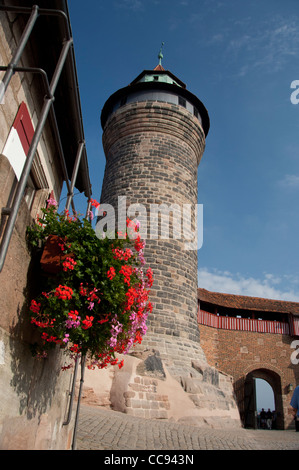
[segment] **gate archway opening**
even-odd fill
[[[281,378],[276,372],[268,369],[256,369],[247,374],[244,381],[243,402],[243,424],[245,428],[258,429],[258,417],[260,398],[261,398],[257,393],[257,384],[260,385],[260,380],[267,383],[270,391],[272,388],[273,395],[272,402],[270,398],[267,409],[263,406],[260,406],[267,411],[269,407],[271,411],[275,411],[275,424],[276,429],[284,429],[284,417],[282,397]]]
[[[263,408],[266,409],[271,408],[269,409],[274,410],[275,406],[275,399],[273,390],[271,386],[266,380],[258,378],[255,378],[255,382],[256,400],[257,411],[259,411]]]
[[[264,423],[260,421],[260,414],[263,409],[266,413],[269,409],[273,413],[272,421],[272,428],[276,428],[276,422],[275,401],[274,392],[270,384],[266,380],[258,378],[255,378],[255,386],[256,402],[257,424],[257,428],[264,428]]]

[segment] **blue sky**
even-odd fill
[[[107,98],[115,91],[127,85],[145,69],[153,69],[158,63],[157,57],[162,41],[164,44],[162,65],[186,83],[188,89],[204,103],[210,115],[211,127],[206,143],[206,149],[198,170],[198,202],[204,206],[203,246],[199,251],[199,285],[213,291],[278,299],[299,301],[299,105],[291,103],[291,83],[299,78],[299,23],[298,2],[294,0],[160,0],[86,0],[83,8],[81,0],[68,0],[73,34],[87,149],[94,197],[100,199],[105,160],[101,140],[100,112]]]
[[[265,380],[261,379],[255,379],[256,397],[256,409],[259,411],[263,408],[267,411],[269,407],[271,411],[275,410],[275,403],[273,390],[271,386]]]

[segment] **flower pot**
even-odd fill
[[[50,274],[56,274],[61,271],[63,267],[62,263],[70,254],[63,254],[63,251],[61,247],[64,243],[64,240],[56,235],[49,235],[45,244],[44,248],[40,262],[42,270]]]

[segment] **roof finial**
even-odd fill
[[[163,57],[162,51],[164,44],[164,42],[162,42],[159,54],[158,53],[159,65],[162,65],[162,61]]]

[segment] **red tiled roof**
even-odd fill
[[[294,315],[299,315],[299,302],[293,302],[276,300],[254,297],[236,295],[221,293],[211,292],[205,289],[199,288],[197,295],[199,300],[205,302],[224,307],[239,309],[259,311],[283,313],[291,313]]]
[[[161,64],[159,64],[152,70],[157,71],[165,71],[165,70]]]

